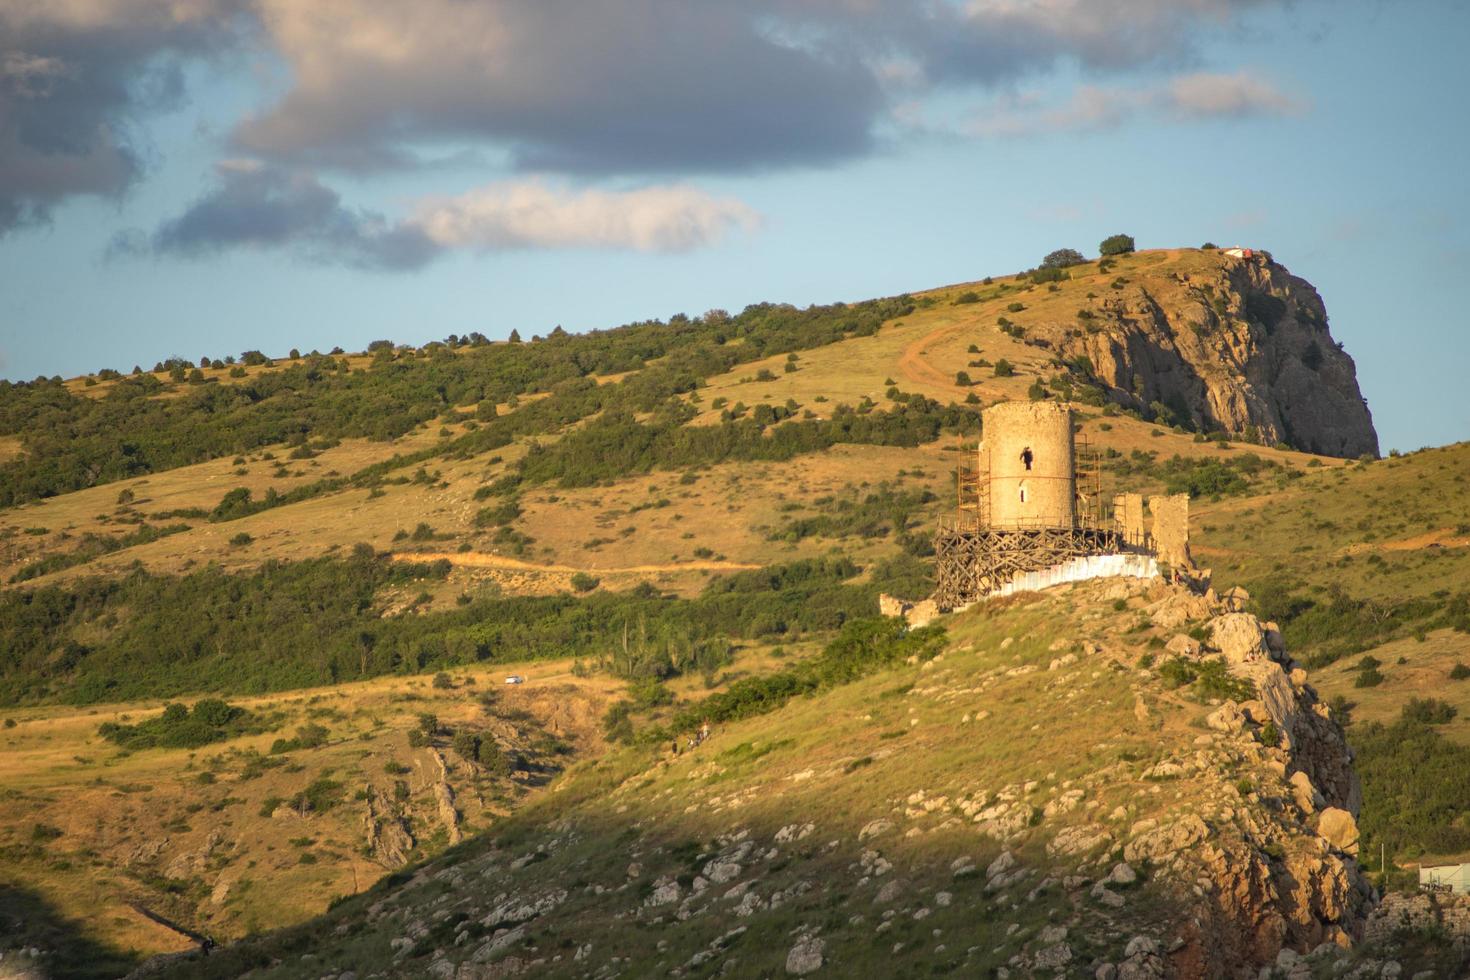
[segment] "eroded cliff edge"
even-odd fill
[[[1378,453],[1378,440],[1369,409],[1358,385],[1354,361],[1331,335],[1325,305],[1316,288],[1263,253],[1239,259],[1221,253],[1188,251],[1137,274],[1120,274],[1106,295],[1093,297],[1090,318],[1079,314],[1078,324],[1041,324],[1033,331],[1068,357],[1086,356],[1097,379],[1113,389],[1113,394],[1143,409],[1160,404],[1178,419],[1208,430],[1219,430],[1326,455],[1349,457]]]

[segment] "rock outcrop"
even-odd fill
[[[1097,300],[1087,331],[1078,331],[1075,324],[1038,325],[1033,331],[1070,357],[1087,356],[1097,379],[1112,389],[1113,395],[1143,409],[1158,403],[1198,425],[1239,435],[1256,434],[1264,443],[1286,442],[1299,449],[1343,458],[1378,453],[1378,439],[1357,382],[1354,361],[1330,335],[1324,303],[1314,287],[1264,255],[1237,260],[1223,256],[1191,271],[1152,275],[1122,284],[1114,295]]]
[[[370,783],[366,788],[367,811],[364,818],[365,847],[375,861],[392,871],[408,863],[410,853],[415,845],[415,841],[402,815]]]

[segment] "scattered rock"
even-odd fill
[[[1210,729],[1227,734],[1234,734],[1240,731],[1246,725],[1246,718],[1238,704],[1232,700],[1227,700],[1218,708],[1206,717],[1206,724]]]
[[[804,975],[812,973],[821,968],[824,962],[824,941],[818,937],[808,936],[798,941],[788,953],[785,966],[787,973],[793,975]]]
[[[987,878],[993,878],[1008,871],[1016,865],[1016,860],[1009,850],[1002,850],[987,868],[986,874]]]
[[[1196,639],[1184,634],[1177,634],[1166,643],[1166,650],[1174,655],[1192,658],[1198,657],[1201,652],[1201,645]]]

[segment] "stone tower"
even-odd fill
[[[983,441],[980,447],[981,472],[987,473],[989,525],[995,529],[1073,528],[1076,516],[1076,480],[1075,447],[1071,410],[1053,402],[1004,402],[983,410]]]

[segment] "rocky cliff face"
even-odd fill
[[[1099,297],[1085,329],[1058,324],[1047,339],[1069,356],[1088,356],[1099,379],[1141,408],[1157,403],[1195,424],[1240,435],[1256,434],[1266,443],[1285,442],[1299,449],[1341,457],[1378,453],[1378,441],[1368,408],[1358,387],[1353,360],[1331,336],[1322,298],[1310,284],[1263,255],[1239,260],[1219,253],[1193,252],[1139,276],[1121,276],[1112,295]]]

